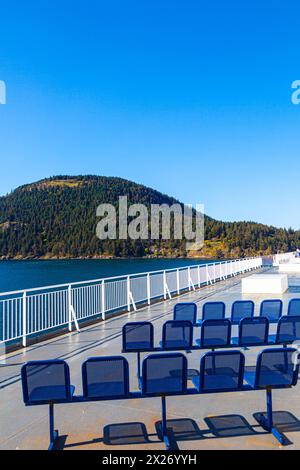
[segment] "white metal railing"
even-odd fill
[[[182,267],[165,270],[140,273],[94,280],[0,293],[0,345],[6,345],[13,342],[21,342],[25,347],[28,338],[66,326],[71,332],[73,323],[78,330],[81,321],[100,316],[104,321],[107,313],[119,310],[136,310],[139,305],[146,304],[150,305],[153,299],[169,299],[178,294],[196,289],[261,267],[263,262],[262,258],[258,257]]]

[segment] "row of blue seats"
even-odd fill
[[[264,317],[245,318],[240,321],[237,337],[232,337],[231,321],[227,319],[215,320],[206,320],[201,324],[200,337],[196,339],[196,345],[194,345],[194,326],[190,321],[182,320],[171,320],[164,323],[162,329],[162,340],[158,348],[154,346],[154,327],[152,323],[147,321],[139,322],[129,322],[124,325],[122,329],[122,348],[123,352],[147,352],[155,350],[172,350],[213,349],[234,346],[244,347],[285,344],[290,344],[300,339],[300,317],[284,316],[279,319],[276,334],[269,336],[269,320]]]
[[[297,384],[299,370],[297,349],[289,348],[276,348],[262,351],[257,357],[256,367],[246,368],[244,355],[238,350],[210,352],[201,357],[199,373],[192,377],[192,386],[188,387],[189,380],[187,358],[181,353],[151,354],[143,360],[141,377],[139,383],[139,391],[130,391],[129,366],[127,359],[121,356],[105,357],[93,357],[86,360],[82,365],[82,381],[83,395],[74,395],[75,387],[71,385],[69,368],[67,363],[62,360],[32,361],[25,364],[21,369],[23,399],[26,406],[49,405],[50,450],[57,444],[58,434],[54,425],[54,405],[58,403],[82,403],[92,401],[135,399],[140,399],[152,397],[161,397],[162,411],[161,435],[168,449],[172,449],[172,434],[167,425],[166,397],[180,395],[190,396],[199,394],[261,390],[266,390],[267,406],[267,418],[262,413],[259,420],[261,425],[275,436],[281,444],[285,444],[285,438],[273,424],[272,399],[272,389],[289,388]]]
[[[202,321],[209,319],[225,319],[226,307],[224,302],[206,302],[202,308],[202,316],[201,320],[197,320],[197,304],[190,302],[180,302],[175,305],[173,317],[174,320],[188,320],[197,325],[201,325]],[[254,302],[250,300],[240,300],[235,302],[232,304],[230,320],[231,320],[232,324],[238,324],[243,318],[254,317],[255,306]],[[260,316],[265,317],[270,321],[268,322],[276,323],[283,315],[283,302],[279,299],[272,299],[270,300],[264,300],[260,306]],[[290,299],[287,315],[290,316],[300,316],[300,298]]]

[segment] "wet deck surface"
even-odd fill
[[[197,303],[199,316],[202,304],[209,300],[221,300],[225,302],[228,316],[233,300],[250,299],[255,300],[257,316],[259,304],[266,296],[241,295],[241,276],[181,296],[177,299],[154,304],[129,315],[125,314],[85,328],[79,333],[68,334],[27,348],[1,358],[0,375],[0,449],[46,449],[48,445],[48,411],[46,406],[25,408],[22,401],[20,378],[20,367],[28,360],[62,358],[70,365],[71,381],[76,387],[76,394],[81,393],[81,363],[90,356],[121,355],[121,328],[128,321],[153,321],[157,346],[161,338],[162,323],[172,318],[172,308],[177,301],[192,301]],[[300,449],[300,382],[297,387],[284,391],[278,390],[273,393],[275,422],[290,441],[289,446],[281,447],[274,437],[263,430],[255,419],[255,413],[265,411],[265,395],[263,391],[255,392],[167,398],[169,426],[172,426],[179,449]],[[61,434],[60,447],[64,449],[124,450],[129,449],[164,450],[164,445],[157,436],[156,425],[161,418],[160,398],[151,399],[60,405],[55,406],[55,423]],[[285,314],[289,298],[300,297],[300,277],[289,276],[289,291],[283,297]],[[131,390],[137,390],[135,353],[127,356],[130,366]],[[189,369],[199,369],[199,361],[204,351],[194,351],[187,355]],[[255,365],[259,347],[244,351],[247,365]],[[271,325],[271,334],[277,326]]]

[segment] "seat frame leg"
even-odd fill
[[[59,435],[58,431],[54,429],[54,403],[49,403],[49,425],[50,443],[48,449],[49,451],[53,451],[55,448],[55,446],[59,437]]]
[[[260,416],[258,420],[262,427],[272,434],[278,441],[281,445],[286,445],[287,441],[286,437],[280,432],[276,426],[274,426],[273,419],[272,393],[272,389],[267,387],[266,392],[267,411],[267,415],[266,419],[263,415]]]
[[[137,352],[137,375],[139,381],[141,377],[141,353],[139,352]]]
[[[166,450],[178,450],[178,447],[175,440],[172,429],[168,428],[167,427],[167,416],[166,401],[166,397],[162,395],[161,399],[162,409],[162,426],[161,428],[162,438],[165,444],[166,448]]]

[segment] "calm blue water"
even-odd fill
[[[95,279],[133,273],[145,272],[155,270],[168,269],[176,267],[201,264],[213,261],[213,260],[162,259],[161,259],[120,259],[116,260],[52,260],[43,261],[39,260],[35,261],[0,261],[0,292],[58,284]]]

